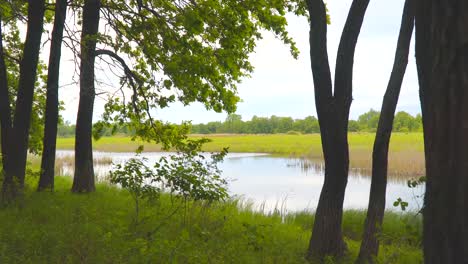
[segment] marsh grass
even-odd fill
[[[199,202],[188,202],[169,195],[162,195],[157,202],[143,204],[140,212],[145,220],[136,225],[132,221],[134,217],[133,202],[128,192],[105,184],[98,184],[96,192],[88,194],[73,194],[69,191],[71,183],[70,177],[56,177],[56,192],[39,192],[27,191],[21,207],[12,206],[0,209],[0,263],[306,263],[304,257],[314,219],[313,213],[307,211],[294,213],[281,213],[280,209],[265,213],[253,210],[251,204],[236,200],[215,203]],[[420,218],[407,214],[388,212],[384,221],[379,263],[422,263],[421,247]],[[343,219],[343,229],[349,252],[345,259],[337,263],[352,263],[358,252],[365,213],[361,211],[345,211]],[[31,190],[35,190],[33,180],[29,182]]]
[[[63,156],[57,156],[55,162],[55,170],[56,174],[61,175],[63,175],[64,169],[65,168],[69,167],[74,168],[75,161],[73,155],[65,155]],[[41,157],[36,155],[29,155],[28,158],[28,162],[30,167],[36,170],[39,170],[41,165]],[[111,165],[112,163],[112,157],[108,157],[104,156],[102,157],[94,157],[93,160],[95,166],[98,165]]]

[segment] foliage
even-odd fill
[[[221,171],[217,166],[223,159],[227,153],[227,148],[219,153],[214,153],[208,158],[198,152],[205,140],[188,140],[180,149],[176,154],[169,155],[168,157],[161,157],[159,161],[154,164],[154,170],[147,165],[147,159],[143,158],[133,158],[122,164],[117,164],[115,170],[110,171],[110,179],[111,183],[118,184],[123,188],[129,191],[134,200],[135,204],[136,222],[139,223],[140,200],[154,201],[158,199],[162,192],[167,192],[173,195],[181,196],[185,199],[210,201],[218,201],[226,199],[228,195],[226,187],[227,183],[225,179],[221,178]]]
[[[10,16],[0,16],[4,25],[2,25],[3,33],[2,37],[5,55],[4,58],[7,71],[7,79],[10,97],[9,99],[11,112],[9,116],[12,116],[16,105],[19,76],[20,67],[19,63],[22,57],[24,42],[20,31],[20,27],[25,25],[16,16],[21,16],[19,12],[27,13],[23,9],[25,5],[19,1],[14,1],[10,4],[6,4],[0,7]],[[47,75],[46,77],[47,68],[44,62],[40,61],[38,65],[37,72],[36,90],[34,94],[33,108],[32,112],[30,129],[29,134],[29,143],[28,147],[30,152],[37,154],[42,151],[42,142],[45,106],[46,90],[46,85]]]
[[[413,189],[418,188],[416,187],[424,186],[426,182],[426,176],[422,176],[416,179],[412,178],[408,180],[407,179],[407,184],[408,188]],[[405,211],[407,206],[408,206],[408,202],[404,201],[400,198],[399,198],[392,204],[396,207],[400,206],[402,211]],[[417,199],[423,199],[424,195],[424,191],[421,192],[423,193],[414,194],[413,192],[414,197],[414,201],[417,201]],[[421,205],[417,204],[417,212],[418,214],[422,212],[423,208]]]
[[[69,122],[61,122],[58,124],[58,128],[57,135],[59,138],[65,138],[74,137],[75,135],[76,129],[76,125],[72,124]],[[111,134],[110,132],[109,134],[105,134],[106,136],[110,136]]]
[[[394,207],[396,207],[400,206],[401,210],[404,211],[405,211],[407,206],[408,206],[408,202],[404,201],[400,198],[398,198],[393,204]]]
[[[185,105],[197,101],[217,112],[223,111],[234,112],[238,101],[236,85],[254,69],[248,60],[249,56],[254,50],[256,41],[262,37],[262,30],[272,31],[282,42],[291,47],[291,54],[297,58],[298,51],[293,40],[289,36],[286,30],[287,22],[285,16],[287,12],[293,12],[299,15],[305,15],[305,6],[303,1],[286,0],[274,1],[262,1],[250,0],[240,2],[236,0],[220,1],[203,0],[191,1],[175,1],[134,0],[130,1],[102,1],[102,18],[107,30],[98,36],[98,53],[101,58],[107,55],[111,57],[111,64],[123,69],[119,75],[121,88],[109,92],[102,120],[95,125],[95,138],[99,136],[106,126],[116,126],[129,125],[135,137],[160,143],[166,148],[176,145],[185,139],[185,134],[189,132],[187,123],[177,126],[156,120],[151,114],[154,109],[163,108],[177,100]]]
[[[422,132],[422,118],[420,114],[418,114],[414,117],[408,113],[403,111],[401,111],[395,114],[393,125],[393,132]],[[354,122],[349,122],[349,127],[354,131],[363,131],[376,132],[378,123],[379,122],[380,112],[371,109],[371,110],[363,114],[358,117],[357,124]]]
[[[313,116],[306,117],[305,119],[296,119],[294,120],[290,117],[282,117],[272,116],[268,118],[254,116],[250,121],[243,121],[240,115],[230,113],[224,122],[210,122],[206,124],[200,124],[192,125],[192,133],[199,134],[226,133],[257,134],[263,134],[286,133],[291,130],[298,131],[305,134],[320,132],[319,124],[317,118]],[[375,132],[378,124],[380,113],[372,109],[371,110],[359,116],[357,120],[349,120],[348,129],[351,132],[358,132],[362,131],[371,132]],[[396,113],[393,132],[419,132],[422,128],[422,121],[420,113],[414,117],[403,111]]]
[[[290,131],[297,131],[305,134],[312,133],[319,133],[319,127],[318,120],[312,116],[307,117],[304,119],[297,119],[295,120],[290,117],[284,117],[272,116],[268,118],[253,116],[250,121],[242,121],[241,115],[233,114],[229,114],[224,122],[210,122],[206,124],[200,124],[192,125],[191,129],[191,133],[198,134],[229,133],[252,134],[263,134],[286,133]]]
[[[135,203],[135,224],[139,224],[140,212],[140,200],[154,201],[158,199],[161,193],[161,188],[152,184],[154,176],[153,171],[143,163],[147,160],[142,158],[141,160],[132,158],[123,164],[117,164],[115,170],[110,171],[110,182],[114,184],[119,184],[124,189],[128,190],[132,197]]]
[[[175,155],[160,158],[159,162],[155,164],[156,172],[157,177],[161,179],[158,181],[163,183],[165,188],[169,189],[170,193],[174,193],[190,199],[197,200],[217,201],[226,199],[228,197],[227,188],[227,181],[221,177],[221,171],[217,166],[223,159],[227,153],[227,149],[223,149],[220,153],[214,153],[208,158],[192,149],[187,149]]]

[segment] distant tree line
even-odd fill
[[[251,120],[247,121],[242,121],[241,115],[235,114],[230,114],[224,122],[218,121],[209,122],[205,124],[194,124],[191,128],[191,133],[198,134],[232,133],[237,134],[264,134],[287,133],[296,134],[294,133],[308,134],[320,132],[319,124],[317,118],[313,116],[309,116],[303,119],[294,119],[290,117],[280,117],[274,115],[270,117],[261,117],[253,116]],[[404,111],[400,111],[395,116],[393,127],[393,132],[418,132],[422,131],[422,122],[421,113],[414,116]],[[349,120],[348,129],[351,132],[375,132],[377,128],[380,112],[370,109],[369,111],[359,116],[357,120]],[[135,130],[126,125],[117,125],[101,128],[99,131],[99,136],[126,135],[131,136],[135,135]],[[76,125],[67,122],[59,124],[58,131],[59,137],[73,137],[75,134]]]
[[[413,116],[405,111],[401,111],[396,113],[394,118],[392,131],[397,132],[415,132],[419,131],[422,132],[422,118],[420,113],[415,116]],[[359,116],[357,120],[349,120],[348,127],[348,131],[353,132],[363,131],[372,132],[376,131],[380,116],[380,112],[372,109],[371,110]]]
[[[94,131],[94,135],[98,136],[102,136],[123,135],[131,136],[135,135],[135,129],[131,128],[130,124],[126,125],[120,125],[116,124],[118,125],[99,127],[99,131],[95,126],[93,133]],[[58,126],[58,137],[65,138],[70,137],[74,137],[75,135],[76,129],[76,125],[69,122],[63,122],[65,123],[60,123]]]
[[[200,134],[227,133],[256,134],[291,133],[298,133],[307,134],[320,132],[319,124],[317,118],[313,116],[309,116],[303,119],[294,119],[290,117],[279,117],[274,115],[270,117],[259,117],[255,116],[249,121],[243,121],[240,115],[234,114],[230,114],[224,122],[217,121],[204,124],[196,124],[192,125],[191,133]],[[399,111],[395,116],[393,124],[393,131],[398,132],[413,132],[422,131],[422,119],[420,113],[415,116],[403,111]],[[380,112],[371,109],[371,110],[359,116],[357,120],[349,120],[348,129],[351,132],[375,132],[377,128]]]
[[[302,133],[320,133],[318,121],[315,116],[309,116],[304,119],[294,119],[290,117],[279,117],[274,115],[270,117],[261,117],[253,116],[250,121],[242,121],[241,116],[236,114],[230,114],[224,122],[216,121],[218,122],[210,122],[206,124],[196,124],[192,125],[191,133],[198,134],[229,133],[254,134],[262,134],[285,133],[296,131]]]

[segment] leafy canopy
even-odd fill
[[[102,48],[111,50],[128,64],[122,67],[123,73],[121,81],[120,93],[114,93],[109,96],[102,122],[97,127],[101,128],[107,123],[132,123],[136,128],[137,136],[162,142],[167,145],[172,145],[181,140],[181,136],[189,130],[185,127],[178,128],[153,120],[154,109],[167,107],[170,103],[177,100],[186,105],[196,101],[203,103],[208,110],[234,112],[239,98],[236,91],[236,85],[254,70],[249,61],[249,54],[253,52],[257,41],[265,30],[273,32],[281,41],[290,46],[292,56],[297,57],[298,49],[286,30],[287,21],[285,15],[289,12],[305,15],[305,7],[303,1],[278,0],[241,0],[197,0],[191,1],[121,0],[119,1],[102,1],[102,16],[108,30],[99,36],[99,41]]]

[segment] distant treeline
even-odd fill
[[[197,134],[231,133],[248,134],[262,134],[289,133],[293,134],[298,133],[306,134],[313,133],[320,133],[318,119],[313,116],[309,116],[303,119],[294,119],[290,117],[284,117],[272,116],[268,118],[255,116],[249,121],[243,121],[240,115],[234,114],[230,114],[224,122],[210,122],[206,124],[196,124],[192,125],[192,133]],[[371,109],[370,111],[359,116],[357,120],[350,120],[348,126],[350,132],[375,132],[377,128],[380,112]],[[420,114],[413,116],[406,112],[402,111],[396,114],[394,121],[393,132],[411,132],[422,131],[422,120]]]
[[[115,126],[115,128],[113,127],[104,127],[102,131],[99,132],[100,136],[111,136],[116,134],[129,136],[134,135],[134,130],[133,130],[127,126]],[[75,137],[76,125],[66,122],[58,125],[58,137],[66,138],[67,137]]]
[[[235,133],[233,134],[270,134],[281,133],[300,134],[320,133],[318,119],[313,116],[309,116],[303,119],[294,119],[290,117],[280,117],[276,116],[266,117],[260,117],[254,116],[250,121],[242,121],[242,116],[235,114],[230,114],[224,122],[218,121],[211,122],[204,124],[192,124],[191,133],[196,134]],[[420,113],[415,116],[401,110],[395,115],[393,132],[411,132],[422,131],[422,119]],[[375,132],[377,128],[380,112],[371,109],[371,110],[359,116],[357,120],[350,120],[348,126],[350,132]],[[117,126],[114,132],[111,128],[105,128],[100,135],[105,136],[110,136],[114,134],[129,135],[133,135],[133,130],[126,126]],[[59,124],[58,133],[59,137],[72,137],[75,133],[75,126],[69,123]]]

